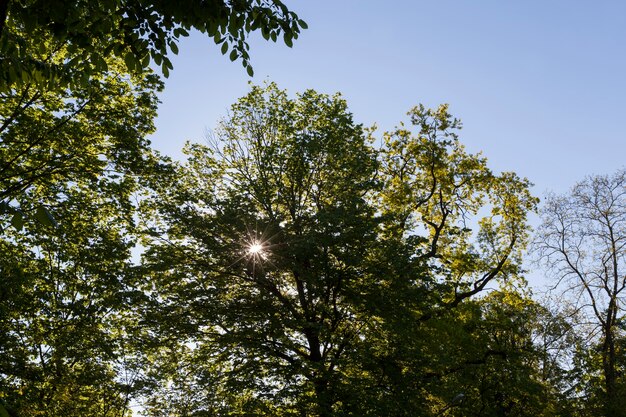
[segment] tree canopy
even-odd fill
[[[572,317],[585,341],[578,359],[588,368],[586,378],[593,372],[600,372],[600,381],[583,383],[581,389],[599,413],[608,416],[626,416],[626,382],[623,377],[625,336],[623,323],[626,282],[624,275],[626,260],[624,249],[626,238],[626,172],[622,170],[612,175],[591,176],[575,185],[568,195],[550,195],[543,209],[543,221],[537,236],[536,247],[542,259],[557,279],[557,287],[569,297],[576,312]]]
[[[154,75],[146,74],[131,75],[125,72],[123,61],[108,58],[108,64],[114,71],[91,78],[86,86],[63,90],[38,88],[32,83],[0,93],[0,197],[2,211],[12,213],[13,225],[20,229],[25,217],[24,210],[19,210],[19,203],[32,190],[47,190],[52,194],[57,194],[56,184],[71,181],[77,182],[89,178],[96,183],[102,174],[117,175],[123,180],[124,174],[139,173],[146,165],[151,153],[146,136],[153,131],[157,104],[156,91],[161,88],[161,83]],[[49,213],[39,208],[40,213],[47,217]]]
[[[162,168],[162,163],[149,147],[146,135],[152,132],[157,100],[155,94],[161,83],[153,74],[126,74],[124,62],[114,58],[106,58],[111,72],[92,77],[86,86],[63,90],[38,88],[30,83],[1,93],[0,110],[0,275],[0,402],[0,413],[6,408],[14,415],[27,416],[55,414],[71,416],[101,415],[106,416],[127,414],[130,400],[139,388],[137,365],[141,357],[138,339],[136,300],[139,295],[130,252],[137,242],[134,199],[143,177]]]
[[[610,392],[604,374],[607,362],[614,365],[615,392],[621,392],[624,356],[619,297],[598,305],[600,328],[611,319],[611,337],[582,337],[577,323],[559,308],[533,300],[525,285],[522,258],[530,233],[527,218],[538,203],[527,180],[510,172],[494,173],[483,156],[467,152],[459,140],[461,125],[445,105],[432,109],[419,105],[409,111],[409,121],[375,140],[376,131],[356,123],[340,93],[330,96],[309,90],[292,97],[272,83],[256,87],[235,103],[207,144],[188,144],[186,162],[173,162],[151,150],[145,136],[152,132],[160,80],[151,72],[129,71],[122,57],[105,57],[107,70],[89,75],[85,83],[69,81],[68,88],[31,82],[18,83],[0,94],[0,227],[0,274],[0,415],[129,416],[135,403],[146,416],[266,415],[271,416],[552,416],[619,415],[602,405]],[[545,211],[572,223],[562,230],[548,221],[541,229],[553,256],[575,247],[569,243],[557,251],[554,230],[600,231],[580,200],[551,200]],[[606,188],[619,191],[619,177],[579,184],[579,194],[598,206],[611,202],[596,218],[615,214],[621,194],[599,192]],[[589,283],[599,294],[611,277],[592,268]],[[65,45],[50,55],[55,62],[65,62],[72,53]],[[599,232],[593,240],[565,236],[588,245],[603,241]],[[622,262],[618,249],[601,260]],[[590,222],[575,220],[585,213]],[[559,256],[555,264],[568,267]],[[579,264],[591,268],[591,259]]]
[[[624,173],[588,178],[563,197],[548,197],[536,242],[543,258],[575,297],[555,304],[535,300],[526,286],[522,259],[529,237],[528,215],[538,207],[529,181],[511,172],[493,172],[482,155],[469,153],[459,139],[461,124],[444,105],[431,109],[419,105],[408,111],[409,120],[376,140],[376,130],[356,123],[342,95],[325,95],[310,89],[292,97],[272,83],[256,87],[236,102],[206,144],[187,144],[187,161],[174,162],[152,150],[147,136],[153,132],[161,81],[151,68],[156,65],[167,78],[181,38],[198,29],[253,75],[248,38],[256,30],[266,39],[290,46],[307,24],[278,0],[190,0],[181,2],[124,0],[84,1],[0,0],[0,417],[73,416],[310,416],[624,416],[624,370],[626,366],[623,307]]]
[[[152,297],[152,321],[168,340],[176,339],[163,387],[154,397],[168,399],[169,415],[229,414],[330,416],[335,415],[433,415],[460,393],[476,399],[492,393],[490,389],[471,392],[459,373],[485,372],[494,359],[518,355],[524,343],[502,346],[489,342],[488,330],[476,325],[492,312],[474,297],[494,282],[515,282],[520,279],[520,254],[527,239],[526,215],[537,203],[528,190],[528,182],[510,173],[496,175],[488,169],[484,158],[466,153],[456,136],[460,123],[449,114],[446,105],[433,110],[418,106],[409,113],[416,132],[404,127],[385,135],[385,144],[380,150],[372,145],[372,131],[355,123],[340,95],[328,96],[309,90],[292,99],[272,84],[255,88],[232,107],[209,146],[189,145],[189,160],[167,181],[160,177],[152,199],[144,204],[151,220],[144,264]],[[163,415],[163,405],[155,399],[149,415]],[[496,416],[502,403],[484,399]],[[514,337],[514,325],[503,324]]]
[[[279,0],[217,0],[207,1],[193,0],[181,2],[163,1],[105,0],[96,2],[83,0],[69,4],[62,0],[42,1],[1,0],[0,5],[0,91],[19,83],[37,83],[41,85],[65,80],[74,73],[81,74],[80,82],[85,83],[90,76],[108,70],[106,57],[113,56],[123,59],[129,71],[144,71],[153,63],[160,67],[166,78],[172,68],[168,54],[178,52],[177,42],[182,37],[188,36],[190,30],[197,30],[207,35],[225,54],[230,50],[229,56],[232,61],[239,59],[250,75],[253,74],[247,39],[249,33],[259,31],[266,40],[276,41],[280,38],[290,47],[298,37],[301,29],[306,29],[307,24]],[[68,55],[64,60],[53,59],[50,53],[60,47],[65,48]]]

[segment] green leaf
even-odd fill
[[[136,66],[136,59],[133,53],[131,52],[127,52],[124,56],[124,61],[129,71],[134,71]]]
[[[298,23],[301,28],[306,30],[307,28],[308,30],[308,25],[304,20],[298,19]]]
[[[147,68],[149,66],[150,62],[150,56],[151,55],[147,54],[143,57],[142,62],[142,64],[143,68]]]
[[[225,40],[224,43],[223,43],[221,48],[221,52],[224,56],[228,50],[228,44]]]
[[[291,48],[292,47],[293,47],[292,37],[293,36],[288,33],[285,33],[284,36],[284,41],[287,46]]]
[[[233,49],[230,54],[229,57],[231,61],[235,61],[237,59],[238,55],[237,51],[234,49]]]
[[[20,212],[16,212],[13,216],[11,220],[11,224],[16,230],[21,231],[24,225],[24,217],[22,213]]]
[[[58,224],[52,215],[47,209],[47,208],[43,206],[39,206],[36,211],[36,215],[35,216],[38,221],[43,225],[53,227],[58,227]]]
[[[15,82],[19,79],[18,76],[18,75],[14,67],[12,66],[10,66],[8,70],[9,72],[9,79],[10,83],[14,83]],[[6,36],[5,37],[6,39]]]
[[[1,404],[0,405],[0,417],[11,417],[5,407]]]
[[[174,29],[174,36],[177,37],[185,37],[189,36],[189,35],[188,31],[181,27]]]
[[[255,76],[254,75],[254,71],[251,65],[247,65],[246,68],[247,74],[251,77]]]
[[[104,72],[108,71],[108,66],[105,60],[100,56],[96,55],[97,58],[96,63],[96,67],[99,73],[100,72]]]
[[[172,41],[169,45],[172,51],[176,56],[179,52],[179,50],[177,45],[176,42]]]
[[[162,55],[156,52],[153,52],[152,55],[152,57],[154,61],[157,66],[161,66],[162,62]]]

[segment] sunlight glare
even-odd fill
[[[248,251],[251,254],[259,254],[263,251],[263,247],[261,244],[257,243],[254,243],[249,246]]]

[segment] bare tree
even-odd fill
[[[602,359],[602,373],[605,395],[604,401],[605,415],[609,417],[625,415],[625,411],[619,406],[620,396],[618,389],[617,354],[616,343],[620,336],[620,319],[624,313],[626,289],[626,171],[622,170],[613,175],[589,177],[574,186],[569,194],[561,196],[551,195],[546,199],[542,212],[543,222],[538,231],[535,246],[540,256],[556,279],[555,288],[572,297],[578,312],[589,319],[586,327],[589,339],[595,342]]]

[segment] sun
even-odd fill
[[[252,255],[258,255],[262,253],[264,248],[262,244],[258,242],[254,242],[248,246],[248,253]]]

